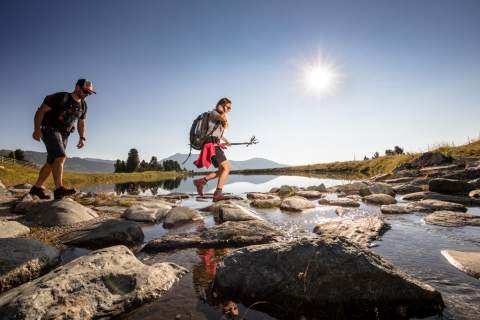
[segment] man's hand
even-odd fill
[[[77,145],[78,150],[79,149],[83,148],[85,144],[83,139],[79,139],[79,141]]]
[[[35,130],[32,135],[33,139],[37,141],[41,141],[40,140],[42,136],[41,130]]]

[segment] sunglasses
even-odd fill
[[[88,91],[82,88],[83,89],[81,89],[84,94],[87,95],[91,95],[91,92]]]

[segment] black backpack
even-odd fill
[[[207,140],[218,127],[221,123],[217,122],[211,131],[209,131],[209,125],[211,114],[210,112],[204,112],[197,117],[193,122],[190,130],[189,139],[190,151],[188,156],[186,160],[181,164],[183,164],[188,160],[191,155],[192,149],[197,150],[202,150],[204,144]]]

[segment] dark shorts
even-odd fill
[[[42,139],[46,147],[47,151],[47,163],[52,164],[56,158],[62,157],[66,157],[66,150],[68,139],[68,134],[59,132],[57,129],[50,127],[42,127]]]
[[[227,160],[227,159],[224,152],[222,148],[218,147],[215,147],[215,155],[211,158],[213,166],[216,168],[220,167],[219,166],[222,162]]]

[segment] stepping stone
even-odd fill
[[[98,217],[98,215],[95,211],[80,204],[69,198],[65,198],[61,200],[55,200],[44,202],[34,208],[27,213],[26,218],[29,221],[41,226],[49,227],[58,226],[64,226],[71,225],[76,223],[88,221]]]
[[[450,250],[442,250],[441,253],[451,264],[460,270],[480,280],[480,252],[470,252]]]
[[[0,220],[0,238],[11,238],[18,237],[29,234],[30,233],[30,229],[24,225],[16,221],[14,221]]]
[[[415,206],[409,203],[402,203],[400,204],[383,205],[379,208],[383,214],[408,214],[413,212],[416,210]]]
[[[199,221],[203,221],[202,215],[196,210],[186,207],[177,206],[171,209],[167,214],[164,221],[163,226],[166,228],[171,228],[177,225],[186,223],[191,222]]]
[[[321,199],[317,202],[322,205],[336,206],[345,207],[359,207],[360,203],[352,199],[348,198],[340,198],[336,199]]]
[[[449,227],[470,226],[480,226],[480,216],[477,216],[462,212],[448,211],[442,210],[444,211],[437,211],[426,216],[424,219],[426,223],[431,224]]]
[[[312,202],[302,197],[296,196],[292,196],[290,197],[284,198],[282,202],[281,203],[280,208],[283,210],[299,212],[306,209],[314,208],[315,204]]]
[[[394,204],[397,202],[394,197],[391,196],[386,194],[373,194],[371,195],[365,196],[363,199],[366,203],[379,205],[383,205]]]

